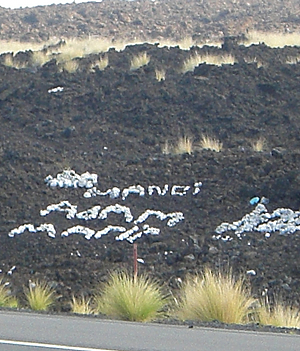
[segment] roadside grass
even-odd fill
[[[130,70],[133,71],[138,69],[143,66],[147,65],[150,61],[150,57],[148,56],[147,52],[144,52],[134,56],[131,61],[130,66]]]
[[[127,272],[122,272],[120,273],[112,273],[108,281],[101,286],[95,297],[96,311],[98,313],[102,313],[108,316],[114,317],[118,319],[130,321],[138,321],[143,322],[153,320],[161,315],[167,301],[159,284],[153,280],[144,275],[139,276],[135,278]]]
[[[8,288],[3,282],[4,281],[0,280],[0,307],[6,307],[13,308],[17,308],[19,304],[17,298],[15,297],[10,295],[10,292]]]
[[[29,288],[24,288],[24,290],[25,296],[30,308],[33,310],[38,311],[42,310],[45,311],[49,309],[54,303],[56,299],[54,290],[50,288],[46,282],[34,281],[36,282],[30,282],[29,284]]]
[[[244,42],[243,44],[247,46],[254,44],[264,43],[266,45],[272,48],[282,48],[285,46],[300,46],[300,33],[282,33],[266,32],[258,31],[252,30],[254,31],[250,31],[246,34],[247,38]]]
[[[200,147],[203,149],[211,150],[217,152],[218,152],[222,151],[223,145],[220,141],[214,138],[210,137],[206,135],[203,135],[201,140],[200,143]]]
[[[261,137],[260,138],[256,140],[251,142],[251,146],[253,150],[253,151],[258,152],[262,152],[264,149],[266,145],[266,141],[265,138]]]
[[[269,325],[277,327],[296,328],[300,328],[300,313],[299,309],[284,305],[281,301],[276,301],[272,307],[267,303],[262,303],[257,312],[257,320],[260,324],[265,325]]]
[[[229,64],[232,65],[235,63],[235,59],[233,55],[229,54],[225,55],[217,55],[209,54],[201,55],[198,53],[196,53],[184,61],[183,64],[181,71],[182,73],[186,73],[192,71],[199,65],[204,63],[212,65],[220,66],[225,64]]]
[[[251,295],[245,284],[245,281],[241,278],[235,279],[231,271],[224,273],[219,272],[215,273],[209,269],[205,269],[203,273],[194,277],[189,276],[181,289],[181,295],[177,312],[178,317],[184,320],[197,320],[205,322],[211,322],[216,320],[220,322],[227,323],[243,324],[249,322],[255,300]]]
[[[83,314],[87,315],[92,314],[94,313],[94,309],[91,306],[91,298],[87,299],[83,296],[82,296],[79,298],[75,298],[75,296],[73,296],[71,304],[71,311],[74,313],[79,314]]]

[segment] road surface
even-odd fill
[[[263,351],[300,351],[300,335],[294,335],[239,331],[234,331],[219,329],[204,328],[170,325],[150,324],[104,320],[91,317],[85,318],[73,316],[53,315],[4,311],[0,311],[0,351],[55,351],[62,350],[85,351],[104,351],[108,350],[129,351],[252,351],[256,350]]]

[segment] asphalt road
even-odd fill
[[[300,351],[300,336],[294,335],[223,330],[182,326],[151,324],[142,324],[130,322],[122,322],[72,316],[52,315],[29,313],[0,311],[0,351],[53,351],[62,350],[85,351],[105,351],[109,350],[128,351],[248,351]]]

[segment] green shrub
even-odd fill
[[[147,321],[152,320],[159,316],[166,303],[166,299],[162,292],[161,288],[158,283],[143,275],[135,278],[126,272],[120,273],[112,273],[108,282],[104,284],[100,290],[100,293],[95,297],[96,305],[96,311],[112,317],[130,321]]]
[[[30,282],[29,286],[30,287],[25,289],[25,296],[29,305],[31,309],[36,311],[41,310],[48,310],[50,306],[54,304],[56,298],[55,297],[55,291],[48,286],[46,282],[41,282],[37,281],[35,282]]]
[[[252,307],[255,301],[251,296],[249,291],[245,286],[243,278],[235,279],[230,271],[227,273],[215,273],[209,269],[205,269],[201,276],[189,277],[183,286],[181,292],[182,295],[179,303],[178,316],[184,320],[198,320],[208,322],[216,320],[220,322],[240,324],[248,322]]]

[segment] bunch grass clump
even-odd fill
[[[36,282],[30,282],[29,284],[29,288],[25,288],[25,296],[30,308],[36,311],[41,311],[39,310],[45,311],[49,309],[49,307],[53,305],[56,299],[54,290],[50,288],[46,282],[34,281]]]
[[[73,296],[71,304],[71,309],[73,313],[79,314],[83,314],[87,315],[95,313],[94,312],[94,310],[91,305],[91,298],[87,299],[83,296],[80,297],[82,298],[75,298],[75,296]]]
[[[174,153],[177,154],[186,154],[184,153],[191,154],[193,151],[193,142],[192,138],[187,136],[182,136],[184,137],[179,138],[174,148]]]
[[[96,68],[97,68],[101,71],[105,70],[105,69],[108,65],[109,64],[109,60],[107,55],[106,55],[102,57],[101,57],[96,61],[94,63],[91,68],[92,70]]]
[[[0,280],[0,307],[18,308],[18,301],[16,297],[10,295],[9,289],[7,287],[3,282],[4,281]]]
[[[163,69],[155,69],[155,72],[156,80],[160,82],[160,81],[164,81],[166,78],[166,71]]]
[[[265,138],[261,137],[260,138],[256,140],[251,142],[251,144],[253,151],[258,152],[262,152],[264,150],[266,143]]]
[[[203,135],[201,141],[200,140],[200,145],[202,149],[212,150],[213,151],[218,152],[222,151],[223,145],[220,141],[214,138],[210,137],[206,135]]]
[[[181,292],[181,299],[179,305],[178,316],[184,320],[197,320],[205,322],[217,321],[227,323],[243,324],[249,322],[250,315],[255,301],[246,287],[245,282],[242,278],[235,279],[231,271],[224,273],[219,272],[215,273],[209,269],[205,269],[201,276],[189,277],[183,286]]]
[[[296,328],[300,328],[300,313],[299,309],[289,306],[284,305],[281,301],[276,301],[274,305],[271,308],[270,304],[266,302],[262,303],[258,310],[257,315],[258,315],[257,319],[260,324],[265,325],[269,325],[277,327]]]
[[[183,62],[183,66],[181,70],[183,74],[190,71],[194,71],[195,67],[199,65],[204,63],[212,65],[220,66],[224,64],[228,64],[233,65],[236,61],[234,56],[230,54],[224,55],[209,54],[201,55],[197,53],[191,56]]]
[[[148,56],[147,52],[144,52],[134,56],[131,61],[130,68],[131,72],[132,71],[136,70],[143,66],[147,65],[150,61],[150,57]]]
[[[126,272],[122,272],[120,273],[112,273],[109,279],[102,287],[99,292],[95,297],[96,307],[96,311],[118,319],[130,321],[138,321],[142,322],[152,320],[158,317],[161,313],[166,303],[166,300],[158,283],[143,275],[135,277]]]
[[[64,68],[62,69],[66,71],[69,73],[74,73],[79,69],[79,65],[78,61],[74,60],[69,60],[71,61],[67,61],[61,64],[63,65],[60,67]]]

